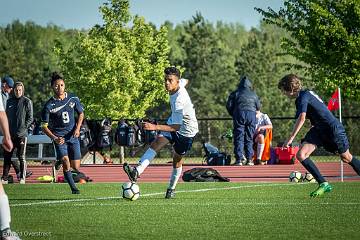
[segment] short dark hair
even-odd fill
[[[54,82],[60,79],[64,80],[63,79],[63,78],[59,73],[55,71],[55,72],[52,73],[51,78],[51,87],[54,83]]]
[[[174,66],[170,66],[170,67],[165,68],[164,73],[167,75],[176,75],[179,79],[180,77],[180,70]]]
[[[297,75],[293,74],[288,74],[281,79],[278,84],[278,88],[287,92],[297,92],[301,90],[302,86],[300,78]]]

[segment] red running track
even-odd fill
[[[230,178],[231,182],[284,182],[288,181],[289,172],[296,170],[304,174],[306,171],[301,164],[294,164],[292,165],[272,165],[240,166],[211,166],[215,169],[224,177]],[[116,164],[112,165],[82,165],[80,170],[88,176],[95,182],[124,182],[128,181],[127,175],[122,171],[122,165]],[[161,165],[153,165],[149,166],[139,179],[140,182],[168,182],[172,167],[171,164],[165,164]],[[340,181],[340,162],[325,162],[323,163],[317,163],[317,165],[323,175],[330,181]],[[28,169],[33,172],[33,175],[27,179],[27,183],[39,183],[36,179],[37,177],[45,175],[51,175],[51,166],[30,166]],[[344,164],[344,181],[360,181],[360,177],[356,175],[351,166]],[[183,171],[196,167],[210,167],[205,165],[183,165]],[[62,175],[62,171],[60,170],[58,175]],[[13,169],[10,174],[14,174]],[[1,172],[2,174],[2,167],[0,167]]]

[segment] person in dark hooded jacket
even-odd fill
[[[226,106],[228,113],[232,116],[233,120],[233,137],[235,160],[236,158],[235,165],[252,165],[254,164],[252,160],[253,154],[253,136],[255,132],[256,122],[256,111],[260,110],[260,101],[258,97],[255,92],[251,89],[252,87],[251,81],[246,76],[241,79],[237,89],[229,95]]]

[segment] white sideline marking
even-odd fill
[[[346,206],[350,205],[354,206],[355,205],[360,205],[360,202],[347,202],[340,203],[318,202],[298,202],[294,203],[288,202],[278,202],[274,203],[268,202],[259,203],[255,202],[247,202],[225,203],[218,202],[210,203],[198,203],[194,202],[190,203],[188,202],[184,203],[174,202],[170,203],[166,205],[173,205],[180,206],[178,205],[191,206],[209,206],[213,205],[220,206],[276,206],[296,206],[303,205],[301,206],[309,205],[307,206],[322,205],[328,205],[326,206],[334,205],[332,206],[339,205],[346,205]],[[78,207],[97,206],[118,206],[122,204],[123,203],[119,202],[117,203],[77,203],[72,205]],[[161,206],[165,204],[158,202],[160,203],[147,203],[146,206]]]
[[[101,200],[119,199],[123,197],[121,196],[115,196],[113,197],[104,197],[92,198],[72,199],[60,200],[46,201],[38,202],[20,203],[10,204],[11,207],[24,206],[46,205],[58,204],[76,202],[83,202]],[[289,183],[284,183],[282,184],[259,184],[255,185],[235,186],[232,187],[214,188],[197,189],[193,190],[184,190],[176,191],[176,193],[184,193],[201,192],[214,191],[229,190],[245,188],[249,188],[275,186],[290,186],[288,185],[298,186],[304,184],[304,183],[299,184]],[[141,197],[146,197],[160,195],[164,195],[164,192],[159,192],[155,193],[141,194]]]

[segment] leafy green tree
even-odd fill
[[[360,100],[360,0],[345,0],[341,1],[333,0],[284,0],[284,7],[277,12],[270,8],[266,11],[256,8],[263,15],[266,22],[276,25],[288,31],[292,36],[283,40],[282,45],[287,53],[306,63],[307,72],[311,77],[316,87],[329,95],[338,86],[342,87],[344,96],[349,99]]]
[[[219,37],[215,28],[198,13],[192,20],[184,24],[184,31],[180,36],[178,42],[185,54],[184,61],[180,64],[185,68],[184,77],[190,79],[189,91],[199,117],[227,116],[225,106],[227,98],[229,86],[234,86],[238,80],[234,65],[235,56],[232,51]]]
[[[49,96],[50,92],[49,77],[49,73],[56,69],[56,57],[53,51],[54,43],[55,39],[60,42],[66,47],[73,37],[76,31],[70,30],[64,30],[56,26],[50,25],[46,27],[39,26],[32,22],[27,22],[23,24],[17,20],[0,29],[0,75],[11,75],[15,81],[22,81],[25,86],[25,94],[32,99],[34,107],[34,114],[36,118],[40,118],[40,113],[44,103]]]
[[[129,1],[121,0],[111,0],[99,8],[103,15],[104,25],[100,26],[94,26],[87,34],[80,34],[72,46],[66,52],[59,43],[55,51],[60,58],[60,63],[69,88],[80,97],[88,117],[95,119],[106,117],[110,117],[114,119],[125,118],[135,118],[144,117],[146,110],[151,107],[166,99],[167,95],[163,86],[163,69],[169,65],[168,59],[169,47],[166,28],[162,26],[158,32],[152,25],[145,22],[143,18],[138,16],[132,17],[129,12]]]
[[[281,38],[287,35],[284,31],[275,26],[262,23],[261,24],[259,29],[251,28],[247,42],[241,49],[240,54],[237,56],[235,65],[237,71],[240,76],[248,76],[252,82],[254,90],[261,99],[262,111],[266,113],[271,113],[270,116],[293,116],[293,106],[289,105],[289,101],[280,92],[277,86],[279,79],[289,72],[289,63],[295,64],[297,61],[291,57],[283,55],[280,45]]]

